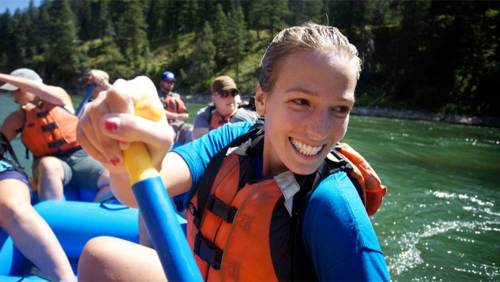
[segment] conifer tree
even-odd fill
[[[114,34],[114,30],[111,21],[111,14],[109,11],[109,0],[101,0],[97,1],[92,1],[90,4],[90,8],[91,20],[89,30],[91,39],[99,38],[105,36],[110,36]]]
[[[3,38],[0,41],[0,65],[6,69],[11,69],[15,65],[14,58],[15,50],[13,47],[12,43],[14,40],[13,34],[14,30],[13,21],[11,14],[9,10],[5,11],[0,17],[0,38]]]
[[[254,0],[250,1],[248,9],[249,9],[248,14],[248,18],[249,28],[256,30],[257,34],[257,39],[260,40],[260,31],[265,29],[270,26],[268,14],[270,10],[270,5],[273,5],[273,3],[269,1],[265,0]]]
[[[144,17],[144,7],[140,1],[133,1],[121,2],[120,11],[114,12],[114,16],[115,20],[114,29],[116,33],[115,40],[125,58],[129,61],[130,70],[130,74],[139,73],[146,69],[146,57],[149,48],[149,44],[146,35],[146,25]],[[114,8],[116,3],[112,2]]]
[[[49,39],[47,52],[48,56],[46,57],[47,61],[46,77],[53,82],[67,82],[76,75],[77,60],[78,56],[76,49],[77,40],[74,16],[70,8],[68,0],[55,0],[50,2],[49,3],[49,9],[50,21],[48,39]]]
[[[228,39],[228,20],[225,14],[221,5],[217,4],[216,8],[215,15],[212,19],[211,25],[213,28],[214,37],[213,42],[216,48],[216,63],[219,68],[223,66],[227,61],[228,53],[227,55]]]
[[[239,79],[239,64],[244,55],[246,51],[246,46],[248,39],[248,33],[244,16],[240,5],[236,5],[236,6],[230,13],[228,19],[228,34],[229,34],[227,42],[228,46],[227,50],[229,63],[233,64],[236,74],[235,78],[238,83]]]
[[[285,19],[289,14],[288,4],[287,0],[276,0],[271,2],[272,3],[269,7],[268,15],[269,19],[269,24],[268,28],[271,34],[274,34],[280,30],[287,26]]]
[[[197,39],[196,39],[192,56],[190,57],[191,63],[188,73],[189,77],[192,77],[195,81],[199,81],[199,84],[195,84],[192,90],[194,91],[207,89],[210,83],[209,79],[213,74],[215,67],[215,61],[216,49],[213,43],[214,35],[211,27],[209,23],[205,21],[202,31],[197,34]]]
[[[164,18],[166,6],[166,1],[162,0],[149,0],[149,3],[147,7],[147,14],[146,18],[147,26],[147,36],[150,41],[162,37],[164,34],[164,29],[163,29],[165,21]]]

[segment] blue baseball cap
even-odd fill
[[[173,73],[169,71],[166,71],[162,73],[161,77],[163,81],[174,81],[176,80],[175,77],[174,73]]]

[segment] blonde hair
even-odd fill
[[[109,82],[109,76],[107,72],[101,70],[95,69],[91,69],[93,70],[88,71],[86,75],[86,79],[90,79],[92,77],[104,80],[104,81]]]
[[[313,51],[317,50],[321,51],[330,52],[336,56],[352,61],[354,65],[357,79],[358,79],[361,71],[361,60],[358,56],[358,52],[355,46],[335,27],[320,25],[312,23],[307,23],[303,25],[286,28],[277,34],[267,48],[261,61],[261,65],[258,80],[261,87],[264,91],[271,91],[275,83],[277,66],[282,59],[293,53],[300,51]]]

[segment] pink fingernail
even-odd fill
[[[106,129],[110,131],[113,131],[117,130],[119,125],[120,119],[116,117],[112,117],[112,118],[107,119],[104,124]]]
[[[115,166],[119,163],[120,163],[120,159],[118,158],[113,158],[109,160],[112,165]]]

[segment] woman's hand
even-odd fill
[[[86,152],[104,165],[111,173],[112,186],[116,196],[121,200],[127,203],[129,199],[120,199],[120,190],[125,189],[130,193],[130,183],[124,181],[126,170],[123,159],[122,150],[126,148],[130,142],[141,142],[145,144],[149,152],[154,165],[159,169],[161,162],[173,143],[174,133],[163,114],[160,121],[154,122],[134,115],[134,104],[147,98],[153,106],[163,109],[153,82],[144,75],[128,81],[119,79],[107,90],[102,93],[93,101],[88,104],[80,118],[77,130],[77,139]],[[114,187],[116,186],[129,186],[127,187]]]

